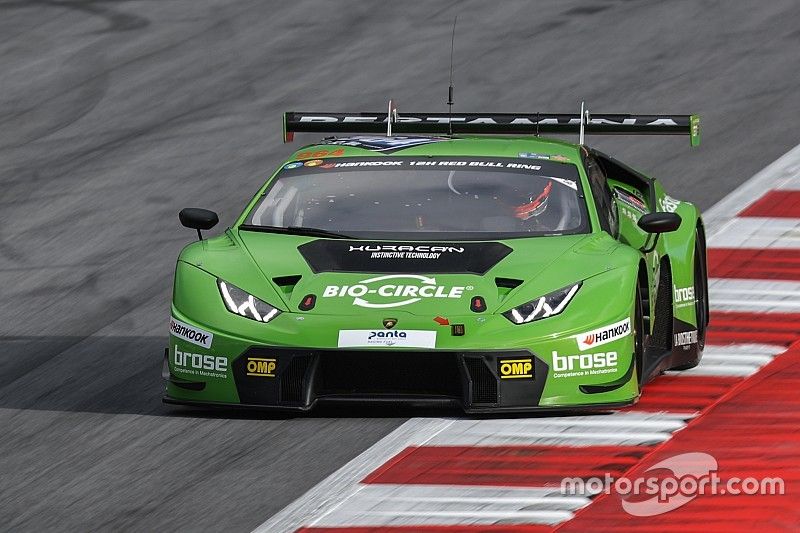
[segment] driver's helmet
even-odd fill
[[[548,180],[541,180],[547,182],[526,196],[527,201],[521,205],[515,206],[513,209],[515,217],[521,220],[527,220],[540,215],[546,211],[549,197],[552,189],[552,181]]]

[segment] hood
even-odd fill
[[[607,269],[606,264],[585,256],[600,252],[607,256],[614,239],[588,235],[541,237],[481,242],[409,242],[318,239],[239,230],[238,235],[256,265],[281,296],[290,312],[309,306],[308,313],[347,315],[362,315],[369,312],[380,312],[388,316],[405,313],[433,318],[469,314],[480,309],[492,312],[507,310],[511,302],[529,294],[531,299]]]

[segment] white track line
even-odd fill
[[[526,445],[568,446],[627,445],[653,445],[669,439],[674,432],[683,428],[692,414],[616,412],[608,415],[590,415],[586,416],[477,420],[462,419],[454,420],[445,433],[441,432],[429,440],[428,445],[468,445],[475,446]]]
[[[672,433],[684,427],[692,414],[616,412],[606,415],[477,420],[461,419],[411,419],[256,529],[258,533],[293,531],[304,525],[313,525],[323,518],[325,524],[332,525],[333,517],[342,517],[336,509],[350,510],[359,508],[362,492],[373,490],[358,482],[408,446],[418,445],[560,445],[579,446],[602,445],[653,445],[667,440]],[[542,514],[537,521],[528,516],[528,523],[538,523],[546,517]],[[340,525],[351,522],[335,522]]]
[[[774,189],[800,189],[800,144],[759,172],[712,207],[703,213],[703,218],[706,226],[709,242],[718,247],[724,246],[714,240],[714,236],[718,233],[726,232],[726,223],[735,218],[738,213],[762,196],[768,191]],[[742,244],[738,243],[735,247],[746,247]]]
[[[709,280],[709,301],[712,309],[724,311],[789,312],[800,312],[800,282],[771,280],[735,279],[713,279]]]
[[[706,346],[701,364],[693,369],[682,371],[674,371],[668,372],[669,375],[680,376],[722,376],[745,377],[753,374],[779,354],[785,351],[784,347],[780,346],[751,344],[744,345],[712,346]]]
[[[312,517],[323,515],[335,509],[363,487],[358,482],[408,446],[425,444],[428,439],[447,429],[454,420],[434,418],[412,418],[335,472],[254,530],[259,533],[293,532],[312,521]]]
[[[800,219],[786,218],[743,217],[726,221],[723,226],[717,226],[715,233],[709,241],[710,246],[719,248],[792,249],[800,248]]]
[[[497,523],[499,519],[508,524],[537,523],[555,524],[570,519],[576,510],[591,502],[590,497],[561,495],[560,487],[546,488],[515,488],[377,484],[364,486],[339,506],[310,523],[313,527],[338,526],[345,524],[356,526],[485,525]]]

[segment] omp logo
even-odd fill
[[[170,318],[170,332],[172,335],[202,347],[210,348],[213,340],[213,334],[187,324],[173,318]]]
[[[275,377],[276,363],[276,359],[272,358],[266,358],[248,357],[246,364],[246,376],[261,377]]]
[[[629,335],[631,331],[630,323],[630,319],[627,318],[623,320],[576,336],[577,345],[580,350],[588,350],[593,347],[603,345],[614,341]]]
[[[695,298],[694,287],[678,288],[674,286],[674,299],[675,303],[688,302],[693,302]]]
[[[207,354],[200,354],[180,351],[177,345],[174,346],[173,361],[176,371],[190,374],[214,377],[226,377],[228,361],[226,357]]]
[[[524,378],[533,378],[532,369],[533,371],[532,358],[524,358],[520,359],[502,359],[498,360],[499,372],[501,379]]]
[[[553,370],[556,372],[579,370],[589,370],[611,368],[616,368],[618,360],[618,355],[615,351],[592,353],[569,355],[560,355],[555,351],[553,351]]]
[[[353,305],[368,308],[390,308],[408,305],[429,298],[441,298],[446,299],[461,298],[464,290],[472,290],[471,286],[447,286],[438,285],[435,278],[412,274],[391,274],[372,278],[361,281],[354,285],[330,285],[325,288],[322,296],[326,298],[335,297],[353,297]],[[422,285],[411,285],[400,283],[385,283],[390,281],[408,279],[419,281]],[[397,299],[396,301],[384,302],[371,301],[376,297],[390,299]]]

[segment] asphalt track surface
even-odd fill
[[[251,530],[411,416],[430,414],[411,409],[332,409],[297,418],[176,409],[161,405],[160,367],[165,343],[174,258],[193,233],[178,225],[177,210],[188,205],[218,210],[224,228],[290,149],[280,143],[280,112],[287,110],[373,111],[383,109],[389,96],[398,101],[400,110],[441,112],[445,107],[450,26],[457,11],[455,78],[457,111],[576,112],[582,98],[595,112],[700,113],[704,122],[702,146],[691,151],[685,138],[602,138],[591,143],[663,180],[672,194],[707,207],[799,142],[796,117],[800,101],[800,6],[794,0],[776,1],[411,2],[117,1],[0,0],[0,530]]]

